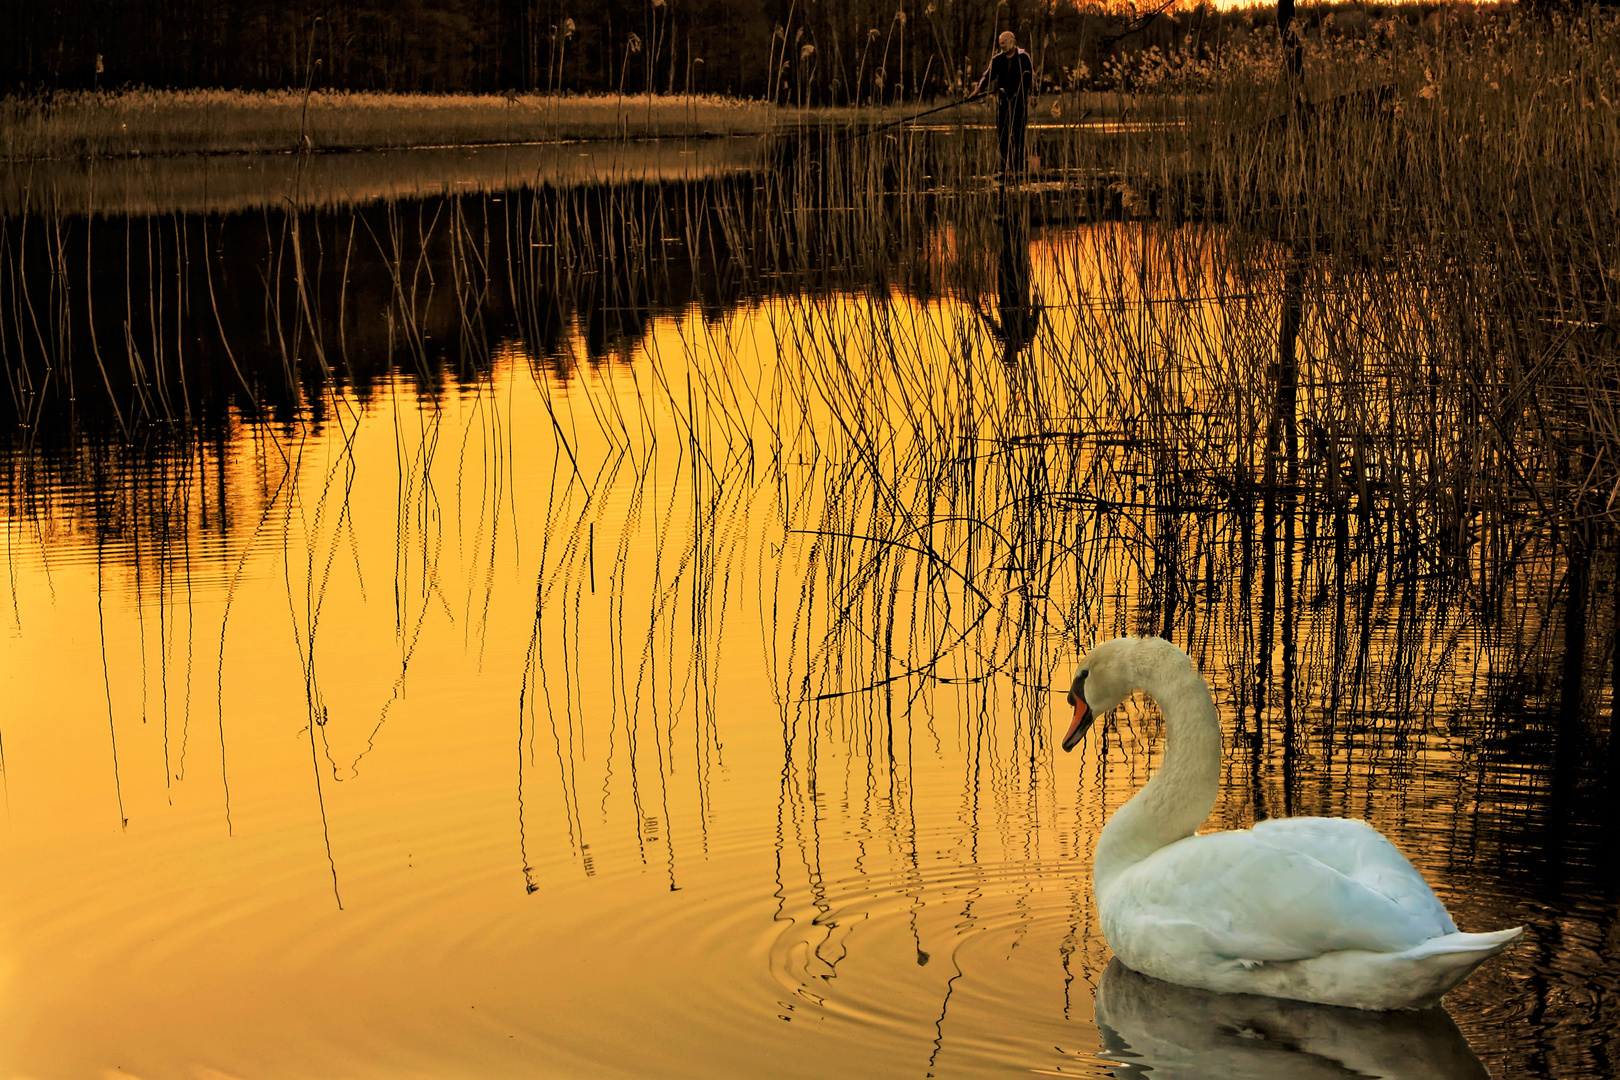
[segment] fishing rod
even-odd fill
[[[926,110],[922,112],[850,135],[844,136],[839,142],[850,141],[913,122],[924,117],[976,101],[986,96],[982,91],[968,97]]]

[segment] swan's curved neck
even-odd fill
[[[1222,757],[1221,730],[1212,697],[1205,680],[1182,655],[1177,663],[1143,665],[1135,682],[1158,703],[1165,720],[1164,763],[1143,788],[1108,820],[1099,838],[1094,861],[1094,890],[1100,898],[1120,872],[1166,845],[1194,834],[1211,812],[1218,794]]]

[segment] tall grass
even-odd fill
[[[0,97],[0,161],[21,162],[290,152],[302,149],[318,152],[515,145],[583,141],[754,136],[821,125],[878,125],[899,122],[930,103],[804,108],[713,96],[675,95],[443,95],[366,93],[131,90],[104,94],[72,91],[47,98]],[[1136,99],[1122,94],[1073,92],[1063,95],[1055,113],[1037,118],[1050,125],[1069,118],[1118,116]],[[967,110],[979,124],[991,122],[982,103]]]
[[[1087,828],[1132,791],[1160,736],[1153,717],[1128,711],[1101,728],[1084,820],[1036,836],[1018,811],[1055,791],[1050,708],[1078,650],[1116,632],[1162,632],[1187,647],[1218,688],[1232,748],[1222,821],[1310,811],[1445,822],[1469,841],[1424,851],[1445,870],[1515,881],[1540,830],[1563,830],[1615,736],[1617,431],[1615,408],[1613,18],[1435,26],[1425,38],[1308,41],[1303,107],[1271,42],[1257,41],[1212,65],[1134,81],[1143,124],[1035,133],[1043,170],[1029,186],[998,189],[992,135],[962,118],[928,132],[815,129],[768,141],[765,167],[331,206],[291,199],[218,221],[199,215],[93,224],[41,201],[0,225],[0,348],[13,448],[4,461],[8,529],[143,537],[108,553],[114,564],[164,570],[172,591],[186,516],[212,513],[220,551],[242,558],[257,520],[313,511],[288,610],[304,663],[312,762],[323,785],[355,771],[336,747],[388,738],[378,715],[327,718],[317,615],[341,554],[353,469],[344,452],[312,481],[290,482],[281,431],[347,444],[374,394],[416,389],[419,425],[401,424],[394,589],[401,684],[422,627],[442,607],[482,635],[513,436],[498,412],[519,383],[540,398],[556,464],[542,514],[523,523],[535,604],[527,640],[487,643],[524,656],[517,711],[517,813],[524,888],[540,889],[520,830],[545,813],[531,786],[554,784],[581,873],[611,856],[605,795],[630,784],[637,851],[667,840],[669,885],[678,885],[668,791],[689,784],[701,831],[732,723],[715,695],[727,663],[763,666],[782,724],[782,895],[806,891],[825,912],[884,850],[918,883],[915,757],[943,744],[961,751],[961,835],[1005,831],[1009,860],[1082,856]],[[441,448],[457,442],[437,406],[453,393],[479,402],[484,420],[459,432],[474,534],[445,545]],[[840,795],[868,819],[841,838],[817,831]],[[207,477],[253,496],[152,499]],[[141,457],[153,434],[220,444]],[[440,568],[463,545],[473,565],[459,594]],[[582,706],[584,684],[610,686],[606,720]],[[605,636],[581,612],[595,599],[611,612]],[[727,630],[745,604],[759,639]],[[258,440],[233,469],[228,440]],[[87,486],[99,493],[93,512],[68,503]]]
[[[578,187],[607,179],[682,182],[725,173],[758,169],[765,153],[760,139],[719,139],[686,143],[678,140],[606,141],[563,147],[551,143],[517,146],[452,147],[331,154],[259,153],[249,156],[191,155],[162,158],[144,156],[86,163],[73,159],[0,163],[0,217],[46,214],[68,218],[193,215],[230,216],[293,205],[305,210],[354,208],[435,197],[448,192],[502,194],[548,187]]]
[[[569,482],[590,491],[619,468],[583,455],[589,440],[645,483],[672,416],[694,522],[673,589],[658,601],[658,633],[673,635],[673,595],[689,604],[681,633],[719,625],[740,541],[723,524],[764,500],[779,530],[766,578],[783,621],[767,657],[788,728],[823,709],[865,708],[931,686],[1011,678],[1029,718],[1078,646],[1121,629],[1154,629],[1189,644],[1236,694],[1252,738],[1304,770],[1292,697],[1307,690],[1339,708],[1380,680],[1392,739],[1437,719],[1463,627],[1488,629],[1492,669],[1551,669],[1576,707],[1598,700],[1615,619],[1597,600],[1611,571],[1617,459],[1612,331],[1613,100],[1614,19],[1597,15],[1572,22],[1438,25],[1428,39],[1313,43],[1302,107],[1271,42],[1137,86],[1153,125],[1037,132],[1038,183],[999,190],[991,134],[967,123],[865,136],[822,127],[771,141],[767,168],[676,183],[619,182],[391,203],[345,214],[261,211],[244,303],[198,286],[221,236],[178,222],[124,235],[121,263],[157,265],[102,323],[62,284],[87,279],[105,238],[48,210],[5,223],[0,336],[13,416],[38,432],[51,386],[103,389],[125,431],[201,412],[206,370],[243,388],[236,407],[318,416],[334,386],[365,395],[386,371],[409,372],[430,400],[450,380],[478,387],[501,355],[532,364]],[[593,502],[559,539],[541,597],[578,594],[606,523]],[[678,357],[650,352],[654,328],[698,311],[709,329]],[[741,357],[726,334],[754,311],[771,327],[770,349]],[[188,331],[197,315],[238,366],[228,379]],[[1566,751],[1596,733],[1584,720],[1558,739]],[[1049,751],[1027,725],[1019,753]],[[1255,794],[1289,806],[1299,790]]]
[[[710,96],[648,96],[450,95],[359,93],[130,90],[113,94],[65,93],[47,99],[0,97],[0,160],[124,157],[134,155],[292,151],[305,143],[314,150],[348,150],[632,137],[760,134],[774,127],[774,112],[766,105]]]

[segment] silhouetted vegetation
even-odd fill
[[[27,92],[143,87],[474,93],[513,91],[716,94],[811,104],[887,103],[960,90],[984,67],[999,31],[1013,29],[1032,54],[1041,88],[1120,89],[1117,67],[1153,50],[1218,61],[1227,49],[1276,30],[1276,12],[1269,7],[1219,11],[1208,5],[1052,5],[1012,0],[997,5],[941,0],[914,5],[859,0],[806,5],[792,0],[616,0],[586,5],[563,0],[434,0],[403,6],[359,2],[146,0],[110,5],[89,0],[13,4],[0,36],[0,89]],[[1422,34],[1447,15],[1449,5],[1314,4],[1294,16],[1305,38]],[[1466,18],[1489,17],[1501,9],[1468,7]]]

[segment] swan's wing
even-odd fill
[[[1385,897],[1419,921],[1434,919],[1435,932],[1423,938],[1456,932],[1455,924],[1424,878],[1389,840],[1364,821],[1339,818],[1302,817],[1273,819],[1258,824],[1251,832],[1264,842],[1312,857],[1365,888]]]
[[[1122,874],[1105,899],[1105,925],[1120,918],[1130,921],[1132,936],[1158,938],[1175,949],[1194,947],[1231,959],[1250,961],[1298,960],[1346,948],[1395,953],[1456,929],[1422,877],[1390,843],[1365,823],[1341,819],[1282,819],[1254,829],[1194,836],[1157,851]]]

